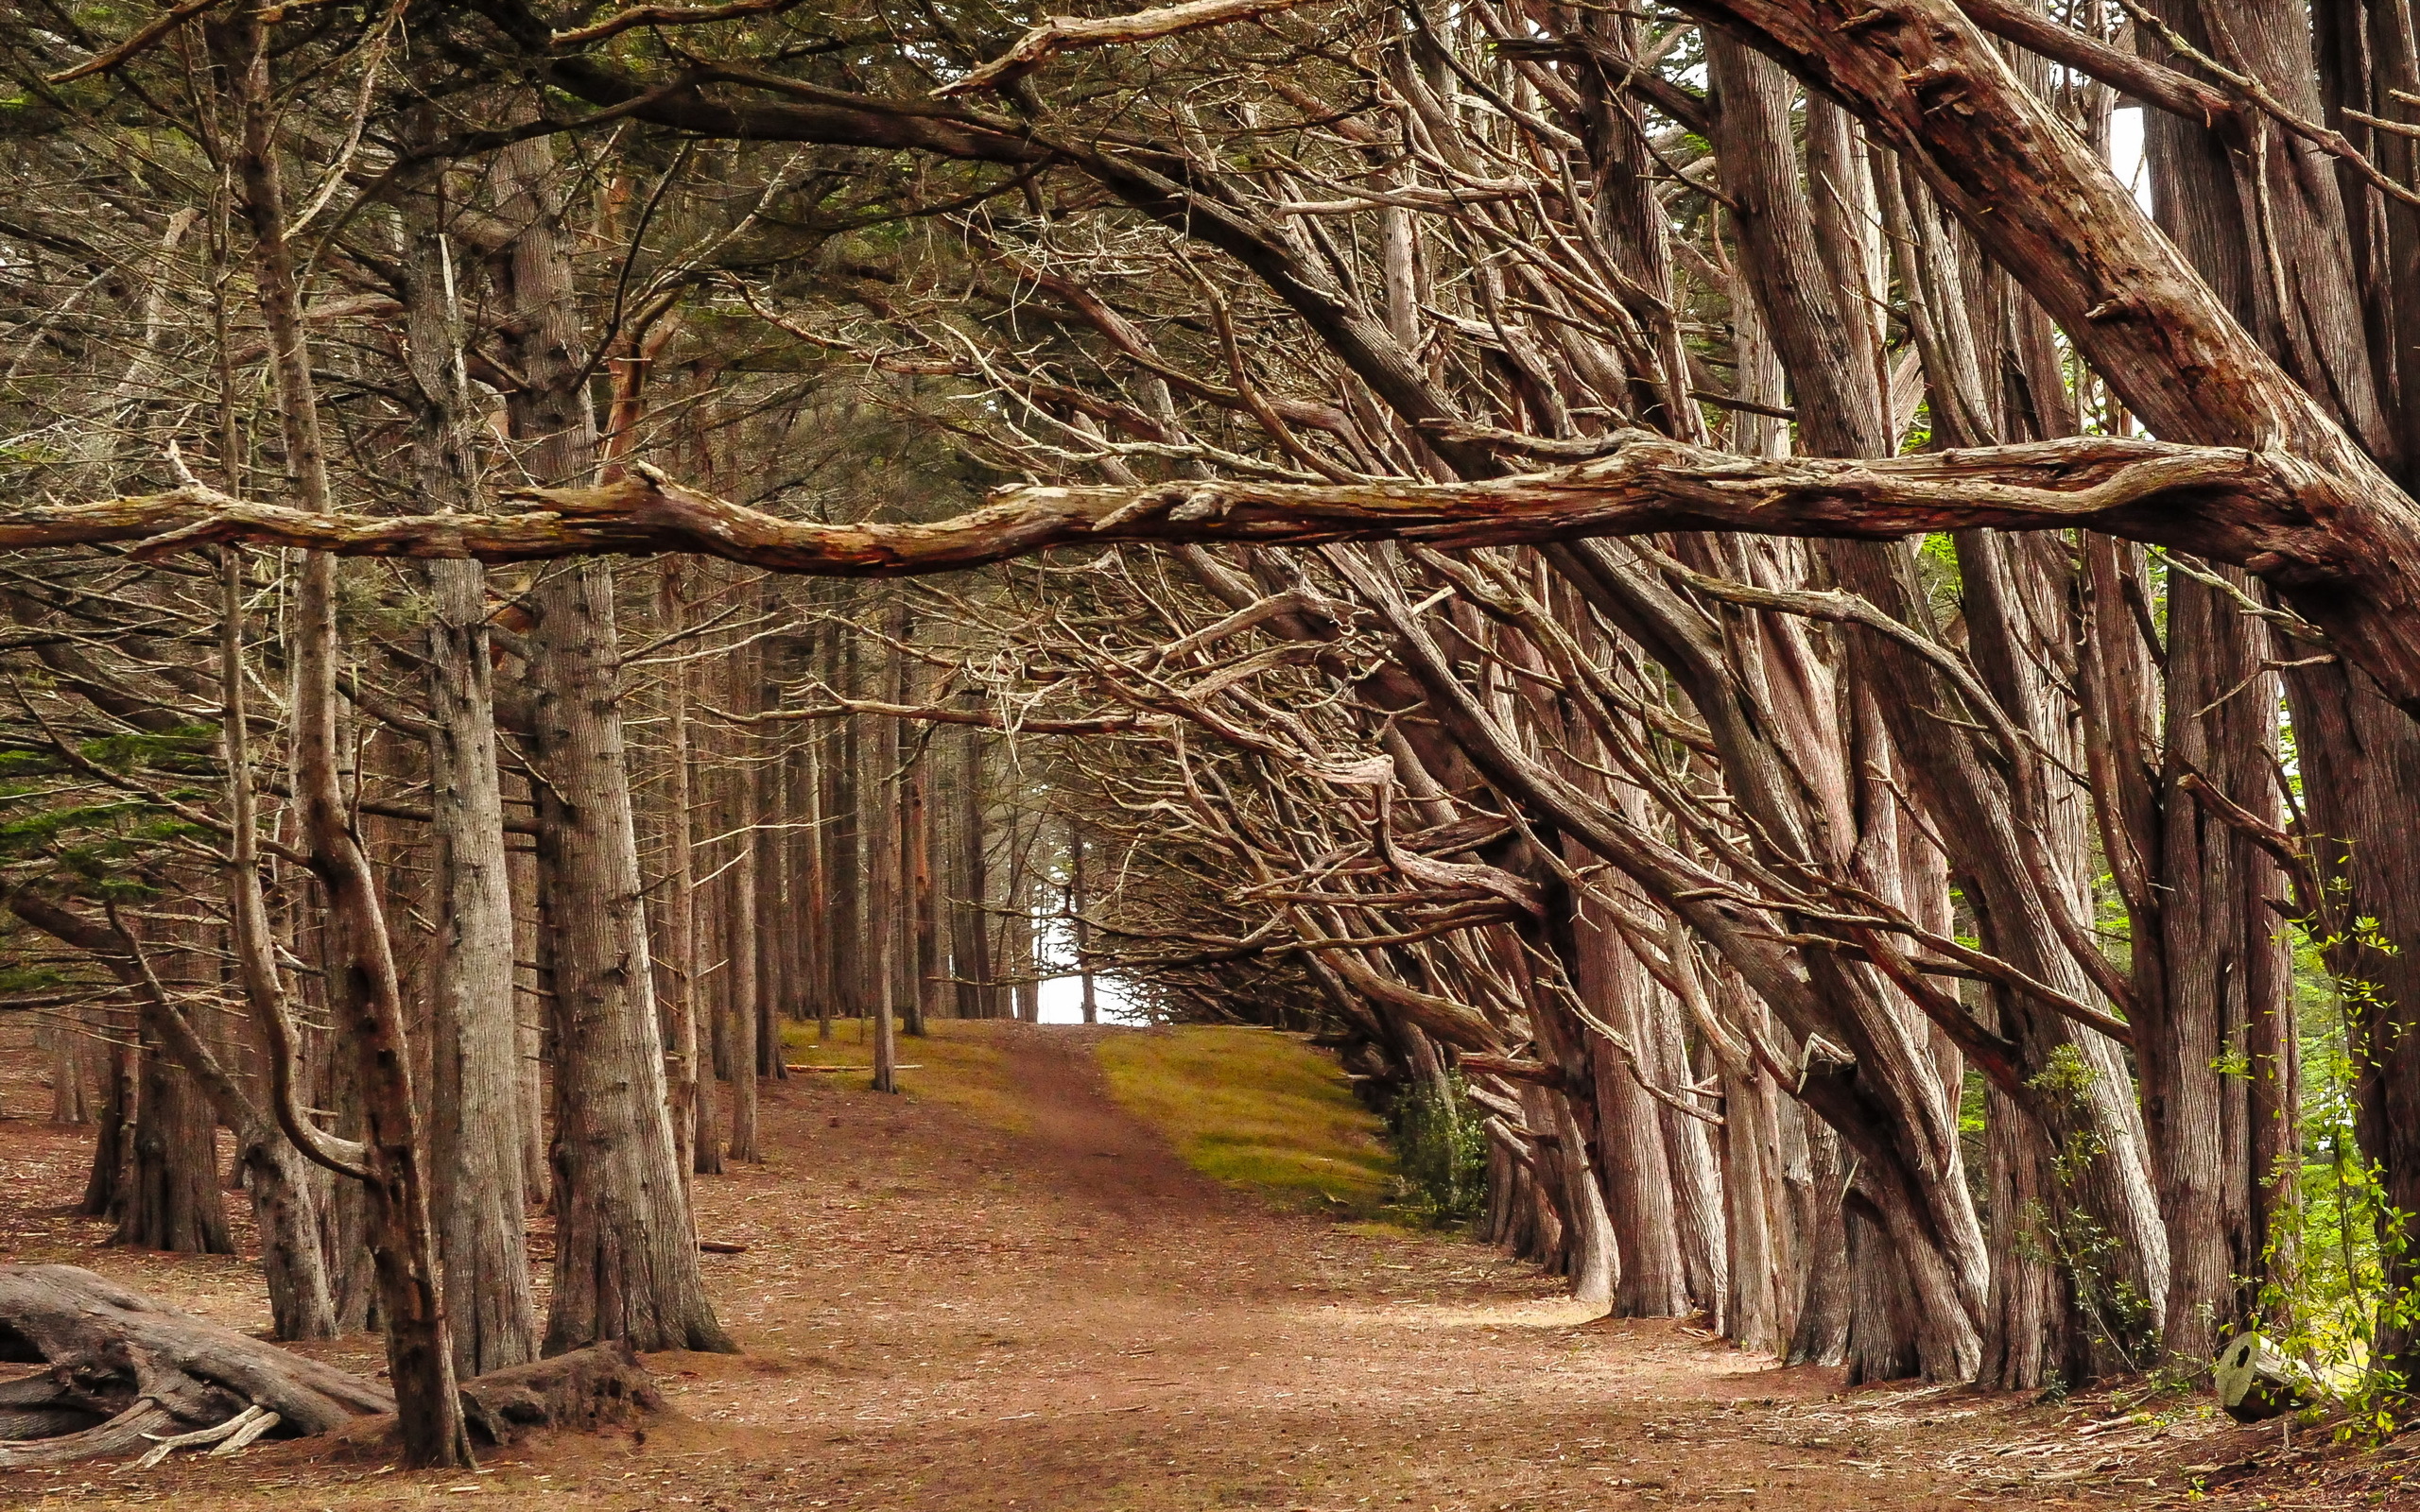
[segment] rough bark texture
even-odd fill
[[[553,1150],[558,1231],[555,1285],[544,1347],[551,1354],[618,1337],[645,1349],[733,1349],[705,1295],[683,1178],[675,1160],[619,705],[620,677],[611,571],[592,559],[548,577],[530,596],[539,621],[530,635],[533,754],[545,781],[539,784],[539,864],[547,919],[557,1028],[556,1129]],[[507,150],[517,228],[506,268],[516,311],[515,355],[527,382],[508,412],[538,476],[581,480],[595,465],[595,420],[583,387],[568,248],[546,145],[536,140]]]
[[[666,1411],[666,1403],[653,1380],[626,1340],[618,1340],[493,1371],[465,1383],[462,1391],[472,1430],[491,1445],[510,1445],[539,1428],[583,1432],[630,1425]]]
[[[485,569],[475,562],[440,562],[428,568],[433,603],[428,633],[429,752],[432,867],[439,883],[436,992],[429,1054],[436,1088],[431,1124],[439,1246],[455,1366],[463,1379],[529,1360],[536,1353],[536,1319],[526,1252],[519,1036],[514,991],[513,927],[501,775],[498,765]],[[474,502],[471,413],[453,254],[441,228],[417,216],[404,228],[408,357],[418,391],[411,449],[420,493],[433,505],[467,509]]]
[[[302,564],[295,606],[294,776],[312,869],[324,889],[343,956],[329,993],[356,1057],[363,1108],[370,1239],[407,1462],[424,1466],[460,1466],[470,1462],[441,1302],[401,988],[377,883],[353,825],[338,770],[335,562],[315,552]],[[287,473],[307,508],[328,509],[330,490],[276,153],[268,43],[263,17],[210,26],[213,54],[234,81],[242,108],[242,147],[236,166],[265,324]]]

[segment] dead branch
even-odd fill
[[[1060,52],[1147,43],[1189,31],[1252,19],[1295,7],[1301,0],[1191,0],[1187,3],[1116,17],[1094,18],[1053,16],[1030,30],[1003,56],[932,92],[936,97],[948,97],[1002,87],[1032,73]]]

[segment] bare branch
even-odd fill
[[[1190,0],[1184,4],[1108,18],[1049,17],[999,58],[932,92],[936,97],[948,97],[1003,86],[1028,76],[1061,52],[1150,42],[1181,33],[1247,20],[1293,8],[1301,0]]]
[[[2301,498],[2317,480],[2306,466],[2284,454],[2094,436],[1865,461],[1816,458],[1755,459],[1641,436],[1610,456],[1566,469],[1470,484],[1287,484],[1187,480],[1138,486],[1020,486],[998,491],[984,507],[936,524],[823,524],[783,519],[700,493],[641,463],[623,480],[592,488],[519,490],[505,497],[540,507],[519,514],[376,517],[320,513],[233,498],[202,485],[85,505],[37,507],[0,519],[0,549],[131,541],[141,558],[236,541],[360,556],[516,562],[592,555],[688,552],[809,576],[897,576],[965,569],[1063,546],[1137,542],[1311,543],[1399,538],[1447,546],[1501,545],[1685,529],[1881,540],[1969,525],[2029,530],[2085,526],[2271,570],[2320,548]]]

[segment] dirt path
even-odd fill
[[[0,1475],[0,1505],[128,1504],[165,1496],[182,1508],[464,1505],[467,1497],[530,1507],[998,1509],[1416,1508],[1458,1512],[1682,1506],[1929,1510],[1945,1504],[2161,1506],[2185,1503],[2178,1454],[2237,1452],[2191,1424],[2078,1436],[2080,1414],[1952,1392],[1866,1391],[1837,1399],[1831,1372],[1776,1369],[1672,1325],[1592,1323],[1548,1281],[1461,1241],[1275,1212],[1202,1179],[1106,1097],[1086,1032],[1001,1026],[999,1072],[1025,1117],[1013,1130],[933,1103],[866,1093],[856,1077],[804,1075],[766,1090],[768,1164],[700,1185],[703,1231],[750,1244],[746,1254],[708,1257],[709,1280],[746,1356],[653,1356],[682,1416],[631,1438],[561,1440],[468,1476],[415,1477],[288,1444],[228,1465],[178,1463],[146,1475]],[[95,1250],[96,1225],[40,1212],[74,1194],[82,1142],[40,1125],[0,1121],[6,1229],[17,1259],[75,1259],[241,1324],[258,1321],[250,1266]],[[371,1340],[331,1350],[366,1363]],[[2351,1506],[2283,1497],[2270,1506]]]

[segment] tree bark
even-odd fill
[[[432,607],[428,634],[431,865],[439,893],[433,1072],[438,1092],[432,1128],[439,1248],[456,1373],[465,1380],[535,1357],[537,1326],[526,1248],[519,1030],[514,986],[514,937],[501,773],[498,766],[485,570],[475,562],[440,562],[429,566]],[[464,510],[475,504],[470,401],[453,255],[443,228],[429,217],[408,215],[403,228],[408,360],[417,389],[412,439],[415,482],[424,500]]]
[[[554,1163],[557,1246],[554,1290],[543,1349],[550,1355],[615,1338],[640,1349],[733,1349],[705,1295],[683,1175],[675,1163],[620,712],[620,672],[611,571],[594,560],[548,577],[530,594],[538,621],[529,638],[534,764],[540,768],[538,860],[547,908],[557,1034]],[[595,418],[585,389],[569,247],[549,145],[541,138],[507,147],[500,161],[515,233],[504,260],[514,321],[512,350],[526,387],[510,397],[507,416],[536,476],[583,482],[596,465]]]
[[[294,608],[294,777],[312,868],[324,888],[344,955],[329,995],[356,1054],[366,1119],[364,1187],[369,1199],[371,1242],[407,1464],[456,1468],[471,1463],[439,1289],[401,989],[378,887],[352,824],[339,778],[337,738],[335,561],[315,552],[302,564]],[[251,228],[259,301],[269,336],[270,365],[289,478],[306,509],[326,511],[330,490],[273,138],[274,115],[265,17],[250,15],[208,26],[213,52],[242,105],[241,148],[235,157],[242,209]]]
[[[164,1436],[224,1421],[250,1405],[275,1412],[285,1434],[321,1434],[358,1416],[392,1410],[394,1400],[375,1383],[164,1306],[83,1269],[62,1265],[0,1266],[0,1325],[9,1338],[8,1360],[46,1365],[44,1371],[0,1388],[0,1468],[32,1469],[97,1456],[133,1454],[149,1447],[146,1435]]]

